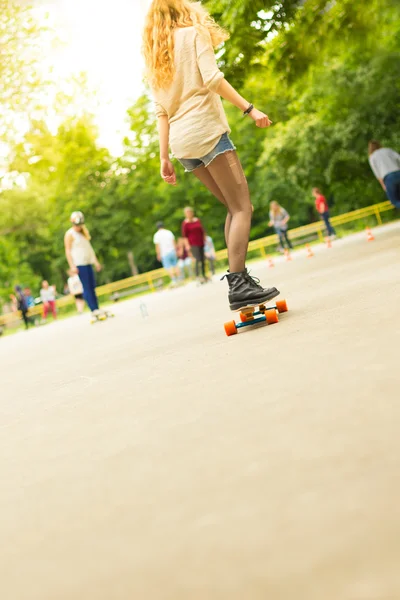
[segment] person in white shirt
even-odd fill
[[[371,140],[368,145],[369,161],[372,170],[385,192],[389,200],[395,208],[400,208],[400,154],[390,148],[382,147],[379,141]]]
[[[56,299],[55,287],[49,285],[48,281],[44,280],[42,283],[42,287],[40,292],[40,296],[43,304],[43,319],[46,321],[49,310],[51,310],[53,318],[55,319],[57,318]]]
[[[69,293],[74,296],[76,303],[76,307],[79,314],[82,314],[84,310],[84,305],[85,305],[83,293],[83,286],[78,274],[74,273],[71,269],[68,272],[69,277],[67,282]]]
[[[157,259],[169,273],[173,284],[176,284],[179,274],[177,266],[178,262],[176,248],[176,243],[174,234],[169,230],[165,229],[163,222],[157,222],[157,231],[153,238],[153,243],[155,244]]]
[[[93,315],[96,317],[105,312],[99,310],[99,305],[95,289],[96,285],[95,277],[93,265],[97,271],[101,271],[101,266],[90,242],[91,237],[85,223],[84,214],[80,211],[74,211],[71,216],[72,227],[66,232],[64,240],[66,257],[72,274],[78,274],[83,286],[83,296]]]
[[[205,233],[205,238],[204,253],[209,265],[210,270],[213,276],[215,275],[215,269],[216,255],[214,243],[211,237]]]

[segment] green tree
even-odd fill
[[[229,80],[235,85],[242,85],[246,80],[249,74],[255,71],[259,73],[260,61],[265,51],[265,41],[272,37],[293,19],[299,6],[303,4],[303,0],[287,0],[283,1],[269,0],[206,0],[205,4],[216,20],[228,30],[231,36],[230,40],[225,44],[219,58],[221,66]]]
[[[16,120],[25,120],[27,113],[42,104],[45,87],[44,73],[41,69],[41,60],[45,54],[47,45],[51,37],[49,31],[42,25],[38,23],[30,6],[15,0],[0,0],[0,140],[5,141],[9,139]]]

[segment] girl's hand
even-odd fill
[[[172,163],[169,159],[165,159],[161,160],[161,176],[165,182],[171,185],[176,185],[176,176],[173,164]]]
[[[261,128],[265,128],[269,127],[272,123],[269,119],[267,115],[260,111],[255,108],[249,114],[250,118],[254,120],[257,127]]]
[[[97,272],[100,272],[102,268],[101,264],[97,261],[95,263],[95,268]]]

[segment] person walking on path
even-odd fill
[[[49,311],[53,312],[52,313],[53,319],[57,319],[56,296],[55,290],[54,286],[49,285],[48,281],[44,280],[40,291],[40,295],[43,305],[43,320],[46,321]]]
[[[91,311],[94,317],[98,317],[104,311],[100,311],[97,297],[95,289],[96,285],[95,277],[93,265],[97,271],[101,271],[101,266],[96,256],[90,241],[91,237],[85,223],[83,212],[77,211],[72,213],[71,218],[72,227],[66,232],[64,240],[66,257],[72,274],[78,274],[83,286],[83,296]]]
[[[210,270],[213,276],[215,275],[215,270],[216,254],[214,244],[212,239],[209,235],[205,234],[205,243],[204,250],[205,256],[208,262]]]
[[[315,199],[315,205],[318,212],[325,223],[326,228],[327,232],[327,236],[332,239],[336,239],[336,234],[335,230],[331,224],[330,219],[328,203],[325,197],[322,193],[319,188],[313,188],[312,192]]]
[[[395,208],[400,208],[400,154],[390,148],[382,147],[379,141],[371,140],[368,145],[369,161],[372,170],[375,176],[379,181],[389,200]]]
[[[29,327],[29,316],[28,318],[29,309],[26,298],[23,292],[21,287],[17,285],[14,289],[16,295],[12,294],[10,297],[15,308],[15,310],[19,310],[25,325],[25,328],[28,329]]]
[[[200,268],[203,277],[202,282],[208,281],[207,280],[205,269],[205,255],[204,251],[205,241],[205,232],[201,222],[195,215],[193,208],[187,206],[184,210],[184,214],[185,218],[182,224],[182,234],[188,251],[190,250],[195,260],[195,268],[196,278],[199,279],[200,273]]]
[[[163,222],[157,222],[157,231],[153,238],[153,243],[155,244],[157,260],[162,263],[163,267],[168,272],[172,282],[172,285],[176,285],[179,274],[177,266],[178,261],[176,249],[175,235],[169,230],[165,229]]]
[[[193,278],[193,265],[192,267],[193,256],[191,252],[187,250],[187,243],[184,238],[180,237],[177,241],[176,249],[178,258],[178,266],[180,274],[180,278],[183,282],[186,276],[186,270],[187,268],[189,278]]]
[[[75,299],[76,307],[78,313],[82,314],[84,310],[84,304],[85,304],[83,292],[84,292],[82,283],[77,273],[75,273],[70,269],[68,272],[69,277],[67,281],[67,285],[68,291]]]
[[[146,19],[144,33],[144,55],[148,78],[156,104],[160,145],[161,176],[167,184],[175,185],[177,181],[175,170],[169,155],[169,147],[187,172],[192,172],[226,208],[225,237],[228,249],[229,271],[226,276],[229,288],[229,302],[232,310],[238,310],[242,307],[266,302],[279,294],[276,288],[264,289],[246,270],[245,263],[250,233],[252,210],[248,185],[234,145],[229,137],[230,129],[221,101],[221,96],[239,109],[243,117],[252,119],[259,128],[267,128],[272,124],[267,115],[258,110],[231,86],[217,66],[214,49],[230,37],[228,33],[218,26],[200,3],[187,0],[152,0]]]
[[[288,224],[290,217],[289,213],[276,201],[272,201],[270,204],[270,209],[269,218],[270,216],[269,226],[272,227],[273,226],[278,236],[279,240],[279,245],[278,250],[283,251],[285,247],[293,250],[293,246],[288,236]]]

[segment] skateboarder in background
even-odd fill
[[[96,256],[90,241],[91,237],[85,223],[85,219],[83,213],[79,211],[74,211],[71,216],[72,227],[66,232],[64,240],[66,257],[72,274],[78,274],[83,286],[83,296],[91,311],[94,319],[106,314],[105,311],[100,310],[95,289],[96,285],[95,277],[93,265],[97,271],[101,271],[101,266]]]
[[[278,236],[280,245],[278,250],[282,251],[285,247],[285,241],[288,248],[292,249],[293,247],[291,242],[288,236],[288,224],[290,217],[289,213],[276,201],[272,201],[270,204],[270,219],[269,226],[272,227],[273,226]]]
[[[332,239],[336,239],[336,234],[335,230],[331,224],[330,219],[328,203],[325,196],[323,196],[319,188],[313,188],[312,192],[314,196],[315,200],[315,205],[318,212],[325,223],[326,228],[327,232],[327,236]]]
[[[239,109],[243,117],[250,117],[260,129],[269,127],[271,123],[267,115],[257,109],[239,94],[225,79],[216,62],[214,49],[229,37],[228,33],[218,26],[200,3],[186,0],[153,0],[148,11],[144,33],[144,53],[148,79],[156,101],[160,145],[161,175],[165,182],[174,186],[177,181],[174,167],[169,156],[169,146],[187,172],[192,172],[226,208],[225,235],[228,250],[229,272],[226,276],[229,287],[229,302],[232,310],[237,310],[246,305],[266,302],[279,294],[276,288],[265,289],[250,276],[245,266],[251,224],[252,208],[248,186],[241,164],[229,135],[230,130],[221,101],[221,96]]]

